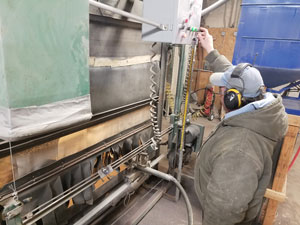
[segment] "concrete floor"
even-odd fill
[[[300,225],[300,159],[297,159],[294,165],[288,175],[287,186],[287,200],[279,205],[278,211],[274,225]],[[138,225],[180,225],[187,224],[187,217],[185,204],[182,198],[176,203],[165,198],[162,198],[143,219]],[[188,177],[183,177],[182,183],[188,194],[193,207],[194,219],[194,225],[201,225],[201,208],[195,193],[194,191],[193,178],[193,170],[195,155],[193,155],[190,165],[184,167],[183,172]],[[205,140],[219,122],[219,120],[209,121],[204,118],[200,118],[195,121],[205,126],[205,131],[204,138]],[[167,171],[167,161],[165,160],[160,164],[159,169],[163,171]],[[300,145],[300,138],[298,138],[295,148],[295,153]]]

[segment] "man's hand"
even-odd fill
[[[210,35],[207,29],[201,27],[200,29],[200,33],[198,33],[198,38],[202,47],[208,52],[206,53],[209,53],[214,50],[213,43],[213,39],[212,35]]]

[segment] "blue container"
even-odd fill
[[[259,69],[263,77],[265,85],[270,88],[295,81],[300,79],[300,0],[286,1],[288,0],[243,0],[241,14],[233,60],[233,64],[237,64],[243,62],[249,62]]]

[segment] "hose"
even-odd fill
[[[139,169],[144,172],[148,173],[155,176],[168,181],[172,181],[178,188],[182,194],[187,207],[188,221],[188,225],[193,225],[193,214],[192,207],[186,192],[185,191],[181,184],[172,176],[151,168],[149,167],[142,167],[138,166],[138,170]]]

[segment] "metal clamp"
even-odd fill
[[[112,171],[113,173],[113,168],[109,165],[105,167],[104,167],[99,170],[98,171],[98,175],[99,175],[101,179],[105,177],[111,173]]]
[[[145,152],[143,152],[138,155],[136,160],[138,165],[144,167],[146,167],[150,165],[149,156],[150,155]]]

